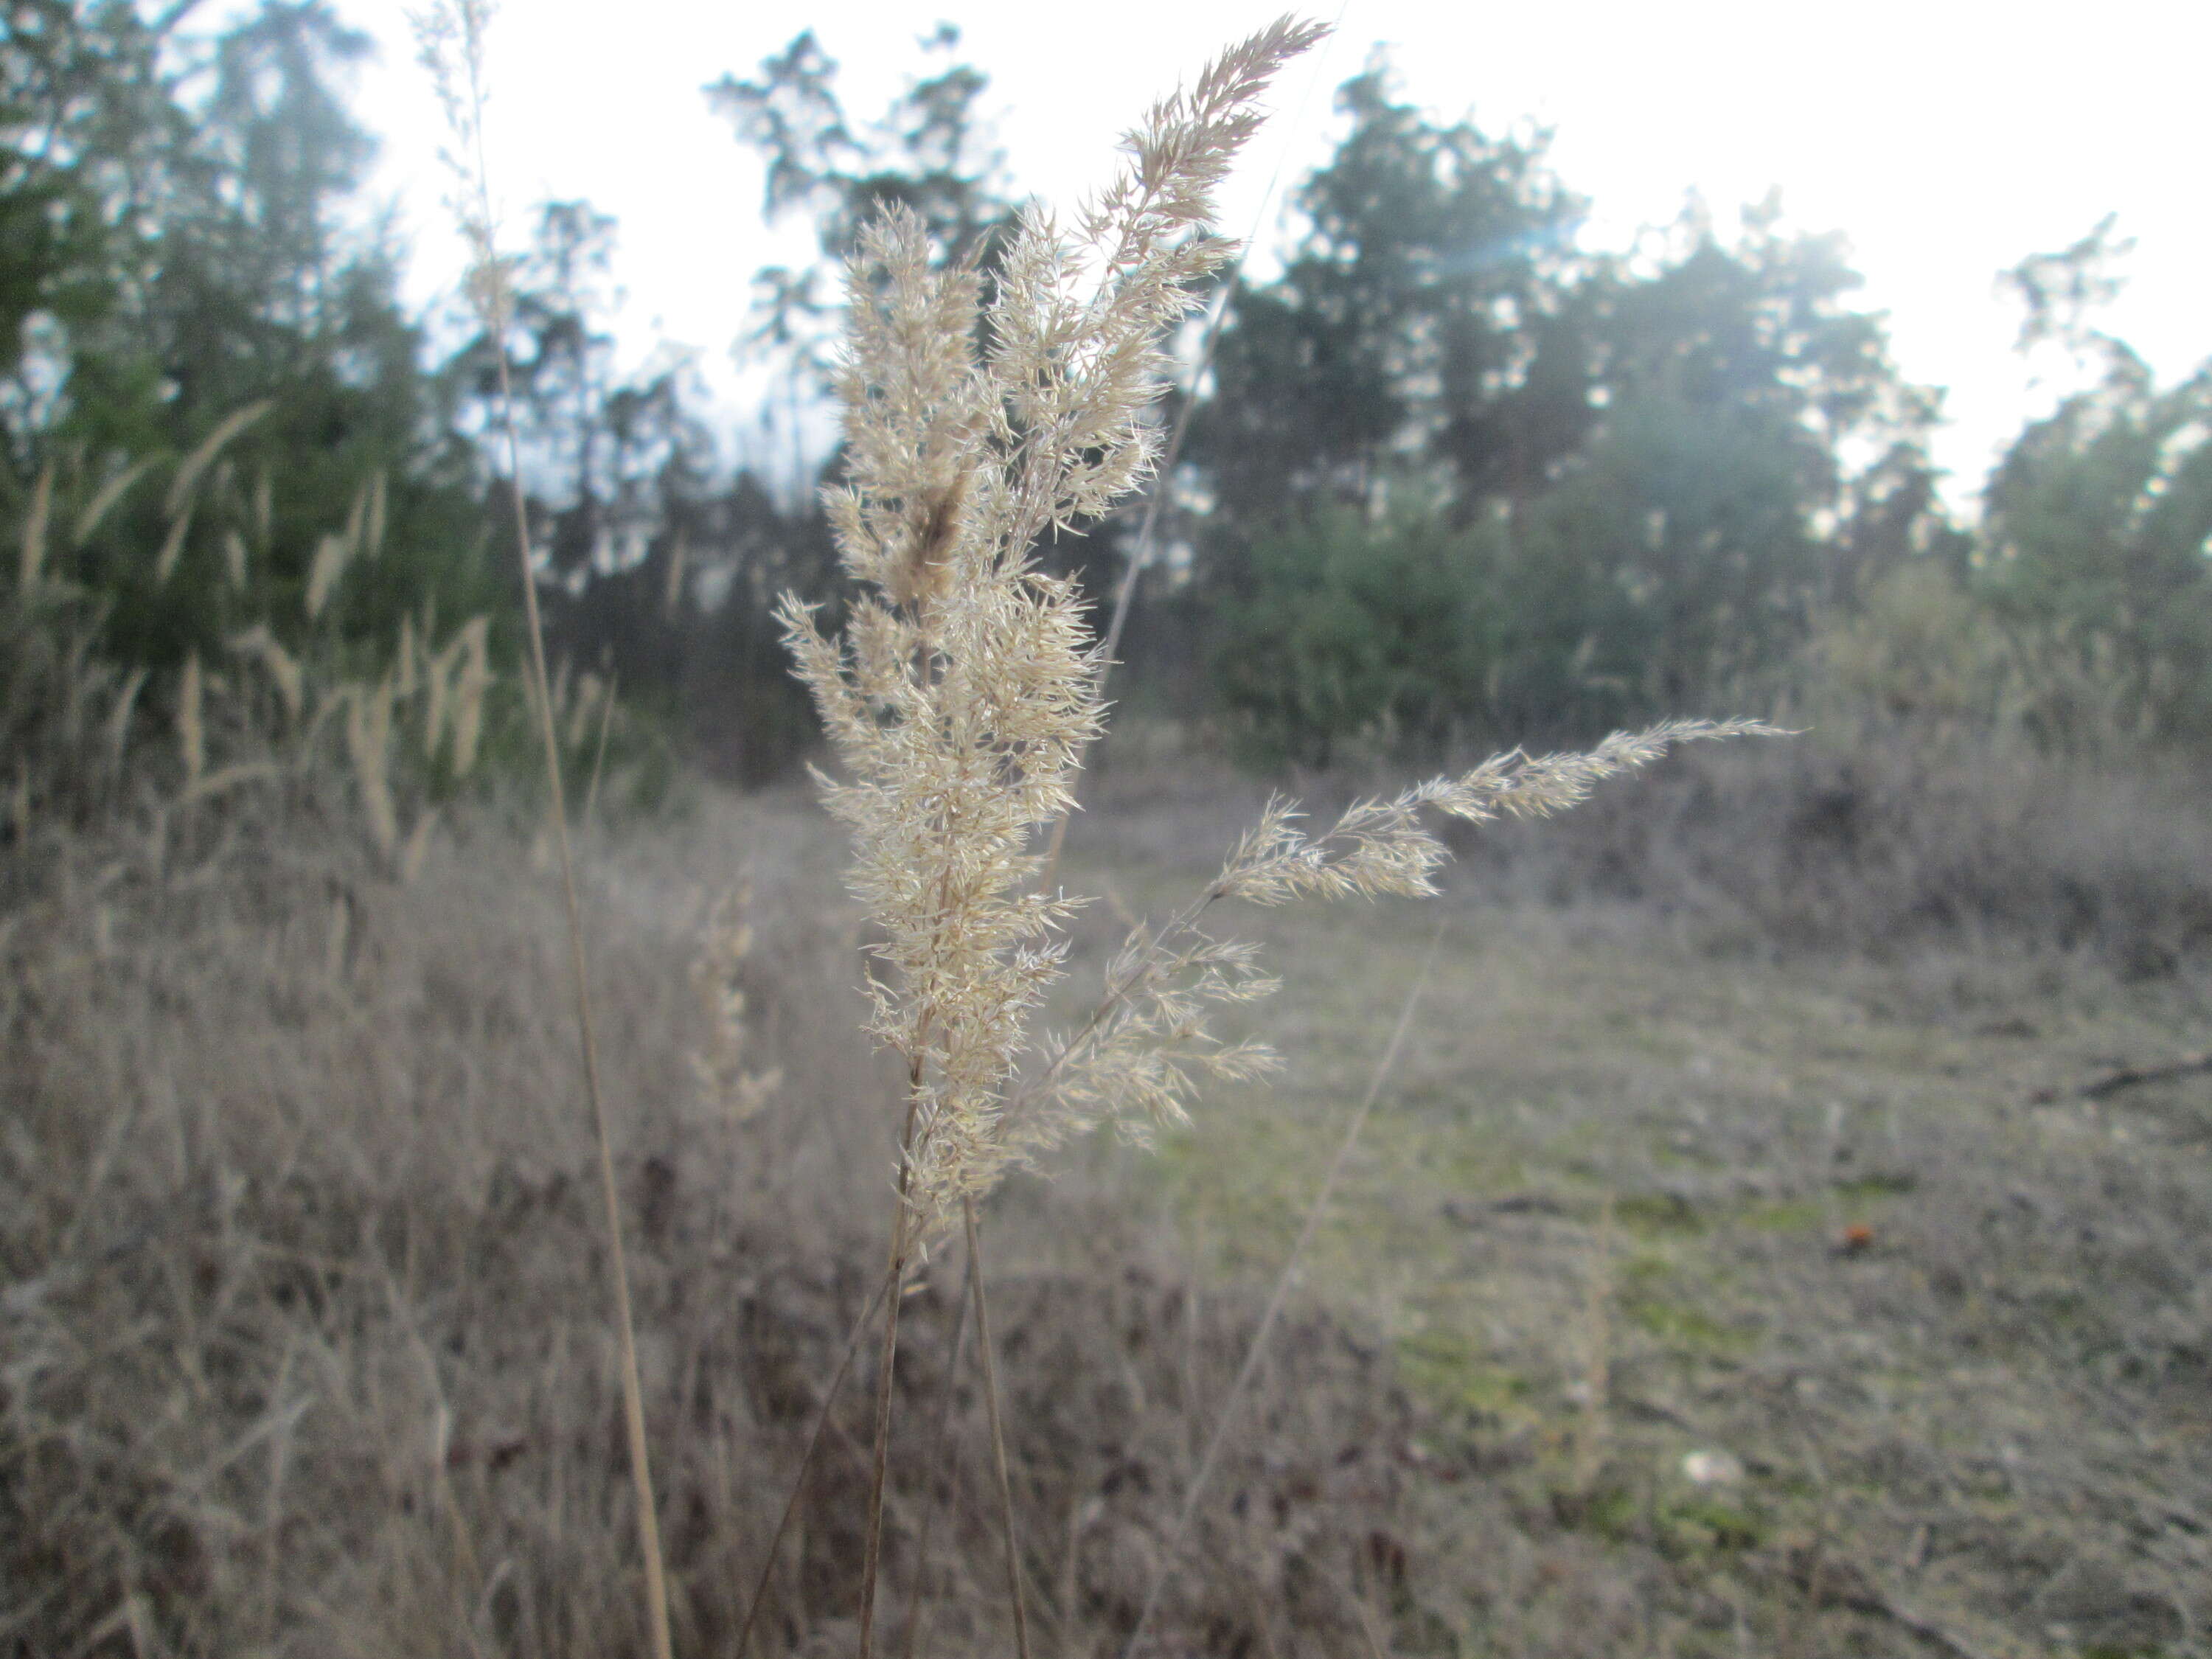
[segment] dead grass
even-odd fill
[[[1902,962],[1934,947],[2001,961],[2027,952],[2093,957],[2124,978],[2148,981],[2177,974],[2212,951],[2212,823],[2202,808],[2212,785],[2201,758],[2173,752],[2100,764],[2052,760],[2016,743],[1894,728],[1845,740],[1813,732],[1796,743],[1698,755],[1630,798],[1601,798],[1542,838],[1510,831],[1468,850],[1511,892],[1534,886],[1560,896],[1601,895],[1672,914],[1711,945],[1749,952],[1869,955]]]
[[[1934,943],[1883,959],[1806,949],[1746,953],[1648,902],[1507,901],[1496,872],[1468,885],[1429,996],[1215,1480],[1151,1651],[1218,1654],[1938,1652],[1911,1620],[1978,1653],[2201,1651],[2212,1522],[2208,1079],[2184,1075],[2085,1102],[2075,1090],[2112,1066],[2203,1048],[2202,964],[2133,981],[2094,954]],[[598,1308],[592,1148],[569,1081],[557,893],[507,832],[464,823],[405,886],[300,831],[156,879],[140,848],[79,848],[9,908],[0,1035],[0,1654],[641,1653],[615,1360]],[[727,1653],[823,1386],[880,1272],[889,1078],[853,1045],[860,925],[838,886],[842,848],[799,796],[707,801],[686,820],[588,847],[583,869],[623,1200],[636,1221],[640,1336],[680,1653]],[[1162,1166],[1099,1147],[1075,1179],[1010,1189],[991,1258],[1012,1483],[1038,1650],[1103,1654],[1126,1632],[1344,1105],[1360,1086],[1430,933],[1392,905],[1253,915],[1290,982],[1260,1029],[1303,1056],[1287,1082],[1212,1101]],[[932,1540],[926,1652],[1011,1651],[981,1399],[963,1371],[943,1461],[908,1460],[890,1493],[885,1642],[901,1641],[920,1536]],[[868,1463],[865,1361],[804,1498],[755,1651],[849,1648]],[[1069,838],[1073,874],[1137,908],[1188,884],[1173,851],[1237,810],[1125,774]],[[692,884],[750,866],[754,943],[739,964],[751,1063],[785,1081],[752,1116],[708,1105],[687,1057],[714,1034],[690,975],[709,898]],[[961,1279],[955,1244],[908,1304],[897,1410],[907,1446],[933,1433]],[[1728,1453],[1741,1480],[1700,1486],[1683,1471],[1688,1452]],[[1122,930],[1103,905],[1076,946],[1103,956]]]
[[[598,1309],[592,1151],[568,1074],[558,895],[507,834],[479,827],[402,887],[309,846],[204,870],[193,885],[155,882],[135,866],[21,908],[9,918],[4,1062],[10,1129],[0,1157],[6,1365],[0,1392],[0,1652],[609,1653],[643,1650],[633,1597],[616,1361]],[[623,1196],[636,1220],[640,1338],[681,1651],[726,1650],[823,1382],[872,1287],[880,1191],[892,1153],[871,1135],[894,1083],[853,1053],[858,927],[836,885],[836,846],[808,808],[722,808],[587,858],[586,900]],[[1049,1638],[1079,1645],[1143,1593],[1145,1491],[1169,1491],[1200,1401],[1183,1391],[1224,1382],[1256,1310],[1238,1297],[1188,1316],[1170,1254],[1099,1204],[1083,1221],[1091,1251],[1055,1261],[1018,1228],[1004,1236],[994,1277],[1019,1502],[1042,1514],[1028,1565]],[[968,1478],[948,1500],[918,1466],[894,1486],[886,1571],[902,1607],[926,1505],[935,1501],[933,1639],[970,1650],[997,1641],[996,1518],[980,1501],[981,1404],[963,1380],[951,1421]],[[867,1432],[864,1385],[836,1417],[763,1621],[765,1650],[796,1651],[853,1615]],[[687,1055],[713,1035],[689,976],[706,907],[688,872],[757,870],[747,1006],[757,1050],[792,1079],[757,1114],[705,1107]],[[1302,1466],[1315,1446],[1376,1441],[1396,1405],[1375,1357],[1331,1346],[1324,1318],[1307,1315],[1310,1403],[1260,1445]],[[941,1255],[914,1298],[898,1412],[935,1413],[959,1264]],[[1221,1526],[1255,1561],[1317,1547],[1387,1512],[1384,1496],[1287,1532],[1272,1511]],[[1194,1590],[1170,1620],[1243,1619],[1246,1595]],[[1127,1522],[1091,1504],[1126,1487]],[[1235,1460],[1253,1479],[1268,1477],[1258,1448]]]
[[[1477,1512],[1503,1498],[1528,1546],[1597,1540],[1604,1582],[1641,1584],[1634,1651],[1916,1651],[1915,1620],[1976,1653],[2191,1651],[2204,1625],[2212,1398],[2200,1360],[2212,1323],[2202,1216],[2211,1196],[2212,1087],[2201,1073],[2147,1083],[2091,1103],[2079,1091],[2122,1062],[2201,1052],[2210,999],[2203,958],[2178,953],[2153,977],[2087,938],[2075,952],[1962,944],[1936,928],[1871,957],[1788,945],[1747,952],[1705,913],[1583,898],[1565,908],[1508,897],[1496,866],[1470,881],[1423,1021],[1312,1262],[1313,1292],[1393,1355],[1439,1459],[1485,1471]],[[1422,952],[1419,927],[1387,913],[1267,916],[1269,957],[1288,965],[1275,1036],[1303,1060],[1279,1087],[1216,1100],[1201,1129],[1171,1147],[1172,1207],[1231,1274],[1261,1274],[1281,1255],[1342,1101]],[[1494,1651],[1588,1651],[1527,1625],[1542,1595],[1498,1603],[1482,1590]],[[1657,862],[1779,864],[1808,850],[1756,839],[1658,848]],[[1747,1474],[1701,1487],[1682,1467],[1698,1450],[1727,1451]],[[2143,856],[2124,842],[2099,849],[2108,869]],[[1660,788],[1711,787],[1692,763]]]

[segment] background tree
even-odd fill
[[[2110,217],[2066,251],[2033,257],[2008,274],[2007,284],[2024,307],[2021,349],[2061,346],[2094,380],[2021,433],[1991,477],[1984,499],[1985,535],[1979,590],[2020,636],[2030,662],[2075,686],[2100,685],[2097,697],[2045,696],[2038,713],[2047,740],[2074,744],[2112,738],[2110,710],[2129,710],[2132,730],[2152,738],[2212,738],[2212,362],[2178,385],[2163,388],[2134,349],[2095,326],[2096,313],[2120,291],[2117,267],[2130,245],[2115,240]]]
[[[1237,295],[1213,355],[1210,390],[1192,425],[1189,453],[1227,522],[1252,528],[1310,499],[1367,501],[1391,471],[1413,464],[1449,467],[1464,501],[1505,487],[1532,490],[1554,460],[1578,442],[1584,422],[1586,365],[1575,337],[1573,238],[1584,206],[1548,172],[1544,138],[1494,140],[1467,120],[1442,126],[1392,96],[1387,70],[1378,61],[1340,89],[1336,105],[1352,124],[1334,156],[1300,186],[1295,203],[1310,224],[1278,280]]]
[[[1920,450],[1935,405],[1895,374],[1880,319],[1848,308],[1859,282],[1840,238],[1787,235],[1772,201],[1747,216],[1741,240],[1727,246],[1701,211],[1685,216],[1656,263],[1622,262],[1597,279],[1594,412],[1586,443],[1532,512],[1497,598],[1513,629],[1496,691],[1498,720],[1583,726],[1631,718],[1652,706],[1694,707],[1781,662],[1809,628],[1816,605],[1862,578],[1861,568],[1912,542],[1912,521],[1934,512],[1936,499]],[[1844,457],[1854,448],[1881,456],[1882,481],[1853,492]]]
[[[50,473],[60,499],[84,507],[111,482],[130,484],[58,552],[56,570],[100,597],[105,648],[127,661],[173,665],[193,651],[214,651],[246,616],[315,623],[338,638],[390,639],[398,617],[441,600],[449,617],[481,605],[494,589],[470,551],[477,520],[471,454],[424,356],[420,328],[398,302],[396,256],[381,230],[353,228],[373,142],[348,113],[340,80],[370,49],[319,0],[271,0],[211,40],[164,40],[124,7],[18,7],[33,25],[0,47],[14,116],[2,214],[17,218],[44,204],[58,233],[25,256],[40,272],[12,286],[15,354],[7,402],[15,500]],[[334,518],[367,524],[374,497],[376,551],[316,607],[306,604],[317,551]]]
[[[15,483],[34,472],[32,454],[61,410],[64,383],[112,319],[132,305],[158,268],[150,213],[161,198],[167,166],[185,138],[185,119],[160,61],[161,37],[125,0],[88,6],[68,0],[7,0],[7,29],[0,34],[0,331],[5,368],[0,381],[0,415]]]
[[[1770,202],[1725,232],[1699,209],[1619,257],[1578,247],[1583,202],[1553,173],[1542,132],[1499,137],[1407,104],[1378,58],[1339,91],[1344,137],[1296,192],[1302,221],[1278,277],[1230,295],[1179,467],[1161,486],[1164,566],[1123,641],[1123,695],[1156,711],[1229,724],[1257,755],[1326,762],[1362,741],[1430,749],[1504,734],[1570,741],[1652,712],[1760,698],[1800,671],[1809,639],[1873,627],[1941,579],[1963,638],[2013,641],[2001,665],[2045,740],[2212,739],[2212,367],[2170,386],[2098,325],[2127,249],[2109,224],[2010,273],[2029,351],[2070,356],[2081,388],[2021,434],[1990,483],[1978,526],[1947,518],[1926,447],[1941,399],[1899,376],[1840,238],[1797,233]],[[361,195],[374,143],[349,112],[346,82],[371,49],[323,0],[268,0],[207,35],[115,0],[10,0],[0,48],[0,520],[14,538],[40,500],[53,524],[46,574],[82,595],[100,650],[161,679],[266,619],[290,647],[369,661],[407,627],[506,608],[507,579],[488,548],[489,340],[434,362],[422,321],[399,302],[396,246]],[[836,607],[842,586],[815,491],[840,465],[818,403],[833,277],[867,216],[894,202],[922,216],[944,257],[991,266],[1012,188],[981,114],[988,85],[945,27],[922,41],[923,66],[878,120],[853,119],[814,34],[705,94],[764,161],[764,211],[812,219],[817,258],[762,272],[745,352],[776,372],[766,400],[796,458],[788,477],[728,464],[688,361],[665,353],[632,370],[617,352],[617,226],[585,202],[544,204],[518,270],[510,354],[525,434],[524,473],[556,652],[606,673],[714,764],[757,780],[789,763],[813,738],[769,617],[781,590]],[[1134,520],[1040,553],[1103,599],[1121,574],[1112,542]]]
[[[761,153],[764,165],[763,216],[772,224],[798,211],[812,217],[821,258],[802,269],[773,265],[757,273],[754,346],[807,376],[809,392],[825,394],[836,283],[865,224],[884,208],[898,204],[917,214],[947,259],[986,259],[993,234],[1012,221],[1004,153],[992,143],[975,111],[988,79],[973,66],[953,61],[960,33],[942,23],[920,43],[933,69],[915,78],[879,120],[855,131],[835,86],[838,67],[810,28],[795,36],[783,52],[764,60],[755,80],[726,75],[705,89],[710,106],[730,120],[739,142]]]
[[[1241,649],[1223,653],[1222,695],[1265,729],[1306,714],[1319,723],[1299,738],[1278,729],[1267,743],[1307,752],[1342,741],[1348,711],[1363,705],[1396,740],[1507,731],[1572,739],[1666,707],[1696,707],[1780,668],[1823,606],[1846,603],[1887,568],[1948,540],[1924,444],[1938,404],[1897,376],[1880,319],[1849,308],[1858,280],[1840,238],[1789,234],[1773,202],[1747,213],[1740,238],[1725,241],[1699,208],[1626,258],[1574,252],[1582,204],[1545,169],[1541,141],[1490,141],[1469,121],[1444,126],[1394,100],[1379,64],[1342,89],[1350,132],[1298,195],[1311,223],[1279,281],[1236,300],[1194,428],[1194,475],[1211,509],[1196,528],[1194,602],[1243,629],[1316,593],[1319,574],[1368,561],[1395,569],[1415,544],[1437,580],[1449,547],[1449,613],[1464,618],[1454,646],[1425,652],[1429,684],[1316,704],[1316,686],[1374,685],[1369,667],[1394,657],[1407,622],[1372,584],[1328,582],[1331,661],[1316,661],[1322,635],[1273,660]],[[1409,541],[1405,499],[1443,526]]]
[[[1496,516],[1461,526],[1406,491],[1380,516],[1346,503],[1326,503],[1253,544],[1251,579],[1242,591],[1222,593],[1212,607],[1209,645],[1220,696],[1228,710],[1244,720],[1254,759],[1327,766],[1355,741],[1435,751],[1465,730],[1484,703],[1483,677],[1493,658],[1497,615],[1486,585],[1505,529]]]

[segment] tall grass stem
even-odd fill
[[[825,1389],[783,1510],[769,1544],[762,1570],[732,1650],[741,1659],[747,1655],[751,1635],[765,1601],[778,1554],[803,1497],[806,1474],[827,1431],[834,1407],[866,1334],[891,1285],[887,1273],[850,1332],[838,1364]]]
[[[977,1335],[995,1478],[1001,1507],[1003,1550],[1008,1595],[1013,1615],[1018,1659],[1030,1659],[1026,1608],[1021,1584],[1018,1528],[1012,1498],[999,1392],[996,1382],[994,1342],[989,1323],[985,1273],[981,1256],[980,1231],[974,1200],[963,1199],[963,1215],[977,1326]]]
[[[1421,968],[1407,996],[1395,1029],[1371,1074],[1363,1098],[1352,1112],[1290,1254],[1282,1268],[1210,1437],[1151,1582],[1135,1625],[1121,1651],[1121,1659],[1135,1659],[1161,1597],[1173,1573],[1206,1483],[1225,1442],[1241,1398],[1255,1378],[1266,1344],[1285,1304],[1299,1265],[1317,1230],[1361,1131],[1400,1053],[1435,967],[1449,921],[1449,915],[1438,922]]]
[[[943,1485],[934,1486],[924,1510],[917,1546],[915,1567],[901,1650],[902,1659],[915,1659],[926,1608],[925,1598],[929,1565],[929,1542],[934,1533],[940,1498],[956,1488],[959,1472],[956,1462],[948,1467],[945,1453],[957,1401],[957,1373],[964,1349],[971,1300],[971,1290],[977,1269],[972,1249],[964,1263],[953,1334],[949,1348],[941,1402],[925,1466],[944,1471]]]
[[[907,1109],[901,1143],[896,1208],[886,1284],[886,1303],[877,1389],[860,1613],[859,1659],[869,1659],[872,1650],[877,1583],[879,1571],[885,1482],[890,1449],[897,1336],[908,1256],[912,1239],[912,1150],[922,1085],[921,1060],[916,1058],[910,1072]]]
[[[482,276],[486,317],[494,348],[501,431],[507,452],[519,571],[524,603],[532,695],[538,718],[550,798],[549,811],[562,878],[575,1014],[586,1088],[594,1133],[619,1349],[623,1412],[644,1571],[650,1650],[654,1659],[673,1659],[667,1592],[652,1479],[618,1191],[611,1147],[588,975],[588,964],[571,846],[539,605],[532,557],[519,429],[506,337],[510,304],[504,269],[491,245],[491,200],[484,147],[480,40],[472,40],[466,55],[474,174],[484,243]],[[477,31],[481,14],[464,4],[464,27]]]

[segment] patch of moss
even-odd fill
[[[1679,1500],[1666,1505],[1662,1515],[1662,1539],[1675,1550],[1686,1554],[1711,1552],[1739,1552],[1759,1547],[1769,1532],[1765,1518],[1748,1507],[1726,1503],[1709,1497],[1698,1496]]]
[[[1401,1376],[1417,1395],[1441,1407],[1487,1419],[1521,1421],[1535,1415],[1530,1403],[1534,1386],[1527,1376],[1489,1362],[1466,1334],[1448,1329],[1431,1329],[1404,1337],[1395,1344]]]
[[[1640,1536],[1643,1507],[1635,1493],[1626,1484],[1609,1482],[1593,1490],[1553,1488],[1550,1498],[1554,1519],[1567,1530],[1586,1532],[1616,1544],[1634,1541]]]
[[[1751,1345],[1744,1334],[1693,1306],[1653,1298],[1638,1298],[1628,1304],[1626,1310],[1638,1327],[1680,1352],[1732,1357],[1741,1353]]]
[[[1689,1199],[1677,1193],[1635,1194],[1618,1200],[1613,1207],[1614,1220],[1626,1231],[1638,1237],[1672,1236],[1699,1237],[1708,1230],[1706,1218]]]
[[[1813,1232],[1821,1231],[1826,1224],[1827,1212],[1824,1206],[1812,1200],[1765,1201],[1747,1206],[1737,1218],[1743,1226],[1755,1231],[1778,1232]]]
[[[1844,1199],[1864,1201],[1875,1199],[1906,1195],[1917,1190],[1919,1181],[1917,1175],[1911,1170],[1875,1172],[1836,1184],[1835,1191]]]

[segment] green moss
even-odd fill
[[[1611,1483],[1588,1492],[1553,1492],[1553,1511],[1561,1525],[1571,1530],[1583,1530],[1616,1544],[1635,1541],[1642,1533],[1643,1506],[1635,1492],[1624,1484]]]
[[[1629,1316],[1642,1330],[1675,1348],[1688,1352],[1733,1356],[1745,1352],[1750,1345],[1745,1335],[1693,1307],[1644,1298],[1629,1305]]]
[[[1910,1194],[1918,1188],[1918,1176],[1909,1171],[1876,1172],[1838,1184],[1835,1189],[1838,1195],[1847,1200],[1864,1200]]]
[[[1811,1200],[1768,1201],[1749,1206],[1738,1215],[1738,1223],[1747,1228],[1765,1232],[1814,1232],[1824,1229],[1828,1213],[1824,1205]]]
[[[1530,1402],[1534,1388],[1528,1376],[1490,1362],[1466,1334],[1448,1329],[1431,1329],[1405,1337],[1395,1345],[1401,1376],[1415,1393],[1441,1408],[1482,1417],[1518,1421],[1533,1419],[1535,1414]]]
[[[1617,1200],[1613,1207],[1614,1219],[1624,1230],[1638,1237],[1673,1236],[1698,1237],[1707,1231],[1707,1220],[1687,1198],[1677,1194],[1637,1194]]]
[[[1765,1517],[1750,1508],[1704,1497],[1693,1497],[1668,1504],[1662,1514],[1663,1530],[1678,1544],[1686,1545],[1695,1552],[1713,1551],[1735,1552],[1756,1548],[1764,1541],[1769,1531]]]

